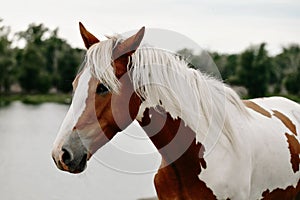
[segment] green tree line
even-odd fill
[[[4,25],[0,18],[0,95],[8,94],[18,91],[14,88],[19,88],[19,92],[29,94],[37,93],[44,94],[51,92],[66,93],[71,92],[72,88],[71,84],[83,59],[85,50],[71,47],[66,40],[58,37],[58,29],[51,30],[42,24],[30,24],[26,30],[14,34],[13,37],[9,27]],[[266,49],[267,44],[263,43],[256,46],[251,46],[239,54],[222,54],[215,52],[209,53],[211,60],[209,60],[206,51],[195,55],[191,49],[183,49],[177,52],[193,64],[190,66],[202,69],[208,66],[208,62],[214,62],[218,68],[225,83],[231,85],[242,86],[247,89],[247,97],[259,97],[274,94],[281,95],[291,95],[300,96],[300,46],[296,43],[282,48],[282,52],[271,57]],[[23,44],[21,47],[15,43]]]
[[[300,46],[297,44],[291,44],[286,47],[282,47],[282,51],[278,54],[271,57],[266,49],[267,44],[263,43],[258,45],[249,47],[239,54],[222,54],[215,52],[209,53],[211,57],[212,61],[208,60],[207,52],[203,52],[195,55],[191,49],[183,49],[178,52],[179,54],[188,59],[194,68],[205,69],[205,67],[210,66],[209,62],[214,62],[218,68],[219,71],[224,82],[230,85],[239,86],[243,86],[247,91],[246,97],[251,98],[273,95],[293,96],[298,99],[300,95]]]
[[[52,88],[57,92],[67,93],[71,91],[72,87],[71,83],[84,56],[84,52],[82,49],[72,48],[67,42],[67,41],[58,37],[58,29],[51,30],[42,24],[30,24],[26,30],[17,33],[10,39],[11,35],[9,26],[0,25],[0,94],[8,94],[15,91],[12,91],[13,86],[19,86],[22,93],[39,93],[43,94],[48,93]],[[20,43],[25,45],[22,48],[18,46],[14,47],[14,43]]]

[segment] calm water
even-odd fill
[[[52,145],[60,125],[67,111],[68,107],[63,105],[51,104],[45,104],[38,106],[32,106],[26,105],[16,102],[8,107],[0,109],[0,199],[13,200],[64,200],[69,199],[76,200],[88,199],[86,200],[101,199],[126,199],[130,200],[155,196],[155,190],[153,184],[153,177],[160,162],[160,157],[153,146],[135,122],[116,137],[107,145],[100,149],[88,163],[88,167],[84,173],[77,175],[59,171],[54,164],[51,157],[51,151]]]

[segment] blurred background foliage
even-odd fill
[[[65,40],[58,37],[58,29],[51,30],[42,24],[29,24],[27,30],[12,34],[9,26],[3,25],[3,21],[0,18],[0,91],[1,99],[8,96],[17,95],[27,95],[44,94],[54,94],[58,95],[70,94],[72,90],[72,82],[84,57],[85,50],[71,47]],[[279,95],[286,96],[299,101],[300,91],[300,46],[297,44],[291,44],[282,48],[281,54],[271,56],[266,49],[267,44],[263,43],[256,46],[250,46],[242,52],[238,54],[223,54],[215,52],[208,52],[217,66],[225,83],[238,88],[243,88],[242,97],[247,98],[251,98],[274,95]],[[183,49],[177,52],[191,63],[191,67],[198,68],[207,64],[207,57],[204,52],[196,55],[191,49]]]
[[[252,98],[276,95],[284,96],[300,102],[300,48],[299,44],[291,44],[282,48],[282,51],[276,55],[270,55],[266,49],[267,43],[262,43],[262,44],[250,46],[242,52],[238,54],[223,54],[216,52],[210,52],[209,54],[219,70],[222,78],[225,83],[233,87],[244,98]],[[185,57],[188,61],[192,63],[191,67],[202,69],[207,65],[207,60],[206,51],[199,54],[194,54],[192,50],[188,49],[181,49],[178,53]]]
[[[0,25],[0,92],[3,94],[19,93],[28,94],[45,94],[50,92],[55,93],[69,93],[72,89],[72,81],[77,72],[79,66],[83,59],[84,54],[84,50],[71,47],[66,41],[57,36],[58,29],[52,30],[49,29],[42,24],[30,24],[27,29],[28,30],[16,33],[10,40],[10,28],[1,24]],[[21,44],[23,45],[14,45],[15,43]]]

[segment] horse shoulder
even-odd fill
[[[255,145],[255,150],[253,158],[257,164],[254,168],[252,179],[252,190],[253,198],[260,198],[264,197],[265,199],[278,197],[285,199],[287,193],[296,195],[295,194],[299,193],[299,180],[300,176],[299,169],[299,155],[300,151],[299,136],[300,124],[299,120],[300,116],[300,105],[288,99],[280,97],[272,97],[249,100],[270,114],[269,116],[263,115],[255,110],[251,112],[258,124],[254,125],[252,120],[255,138],[253,145]],[[250,107],[249,110],[254,109]]]
[[[251,174],[252,169],[251,166],[250,152],[249,148],[246,143],[242,148],[242,143],[238,143],[237,146],[238,152],[234,149],[230,148],[230,144],[225,142],[227,141],[225,136],[221,134],[219,141],[223,141],[216,145],[212,151],[205,156],[205,159],[207,164],[207,168],[202,170],[201,174],[198,176],[201,181],[205,182],[208,187],[212,190],[218,199],[240,199],[249,199]]]

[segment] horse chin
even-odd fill
[[[82,169],[77,169],[73,171],[69,171],[70,173],[75,174],[79,174],[83,172],[83,170],[84,172],[87,167],[87,165],[86,163]]]

